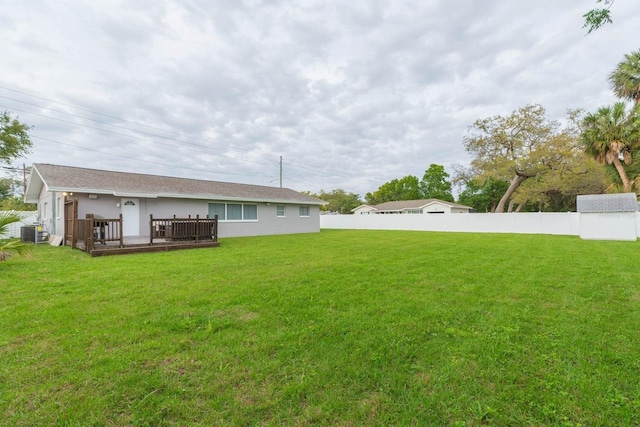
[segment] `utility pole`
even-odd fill
[[[23,198],[25,194],[26,196],[27,178],[26,169],[26,165],[27,164],[23,163]]]
[[[279,176],[280,188],[282,188],[283,181],[282,180],[282,168],[283,170],[282,161],[282,156],[280,156],[279,171]]]

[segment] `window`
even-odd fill
[[[242,205],[240,204],[227,204],[227,220],[242,220]]]
[[[421,214],[424,212],[420,209],[408,209],[407,212],[407,214]]]
[[[218,215],[218,219],[222,221],[226,220],[225,209],[225,204],[223,203],[210,203],[209,206],[209,217],[214,219],[215,215]]]
[[[44,220],[48,219],[48,202],[44,202],[42,210],[42,219]]]
[[[276,210],[277,208],[277,217],[285,217],[285,205],[277,205]]]
[[[61,198],[59,197],[57,198],[56,207],[56,216],[58,219],[60,218],[62,213],[61,202]]]
[[[257,210],[257,204],[225,203],[209,203],[209,217],[212,218],[217,214],[220,221],[258,221]]]
[[[309,215],[309,206],[299,206],[299,216],[302,217],[308,217]]]
[[[257,220],[257,205],[254,205],[246,204],[244,205],[243,206],[243,219],[246,220]]]

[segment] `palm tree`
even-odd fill
[[[625,192],[631,192],[631,183],[624,168],[623,163],[627,164],[631,163],[631,151],[640,145],[640,106],[636,106],[627,115],[624,102],[618,102],[612,107],[602,107],[595,113],[588,114],[583,121],[583,131],[581,136],[586,152],[595,158],[599,164],[613,164],[622,182]]]
[[[22,254],[28,251],[31,247],[18,240],[0,240],[0,261],[4,261],[14,253]],[[4,212],[0,212],[0,238],[4,238],[8,233],[8,226],[13,223],[20,221],[21,217],[15,213],[10,211],[6,211]]]
[[[632,101],[637,105],[640,105],[640,50],[625,55],[625,61],[620,62],[617,67],[612,73],[609,78],[612,87],[615,94],[620,98]]]

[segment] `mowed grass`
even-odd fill
[[[640,424],[640,243],[589,241],[564,236],[329,230],[316,234],[223,239],[219,248],[95,258],[68,248],[36,247],[30,256],[0,263],[0,425],[227,426],[325,425],[346,426],[467,426],[490,425],[631,426]]]

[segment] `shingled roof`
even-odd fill
[[[124,172],[120,172],[38,163],[34,164],[27,188],[25,198],[26,202],[36,202],[43,184],[50,191],[59,191],[100,194],[111,194],[115,196],[157,198],[176,198],[265,202],[300,203],[315,205],[325,204],[322,200],[285,188],[192,179]]]
[[[391,201],[376,205],[360,205],[363,206],[367,206],[377,211],[392,212],[410,209],[419,209],[433,203],[437,203],[456,208],[471,209],[470,207],[455,203],[432,198],[432,199],[409,200],[401,201]]]
[[[470,207],[455,203],[432,198],[432,199],[411,200],[401,201],[391,201],[376,205],[367,205],[380,211],[392,211],[408,209],[417,209],[422,208],[429,204],[434,203],[438,203],[443,204],[447,206],[460,208],[464,208],[468,209]]]

